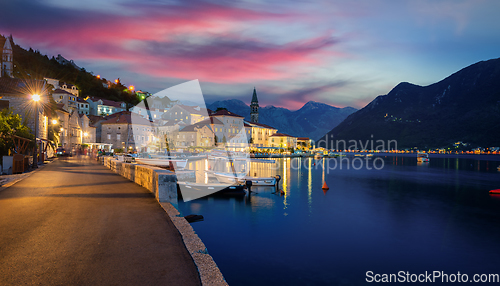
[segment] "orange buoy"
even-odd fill
[[[496,189],[494,190],[490,190],[489,193],[492,194],[500,194],[500,189]]]
[[[324,190],[329,190],[329,188],[326,183],[326,181],[325,181],[322,188]]]

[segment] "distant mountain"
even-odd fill
[[[285,108],[271,106],[261,107],[259,110],[259,122],[276,128],[281,132],[294,136],[303,137],[308,137],[312,139],[318,138],[337,125],[344,120],[347,116],[356,111],[356,109],[351,107],[339,108],[318,102],[310,101],[305,104],[302,108],[296,111],[291,111]],[[232,112],[245,117],[245,120],[250,121],[250,107],[241,100],[231,99],[232,100],[217,101],[211,104],[206,107],[215,111],[218,107],[223,107]]]
[[[399,149],[412,147],[427,148],[450,146],[453,142],[462,141],[478,146],[485,147],[500,146],[500,58],[486,61],[482,61],[467,67],[436,83],[424,87],[404,82],[399,84],[386,95],[379,96],[366,106],[348,117],[340,124],[328,133],[328,141],[337,140],[386,140],[397,140]]]

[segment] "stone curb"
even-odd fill
[[[207,248],[191,226],[184,217],[179,217],[180,213],[173,205],[167,202],[160,202],[161,206],[169,216],[174,225],[182,236],[185,245],[197,267],[199,272],[201,281],[203,286],[228,285],[223,276],[220,270],[213,259],[208,253]]]

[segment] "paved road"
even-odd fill
[[[156,202],[153,196],[145,189],[115,174],[92,161],[71,158],[66,161],[57,160],[20,182],[0,192],[0,285],[38,284],[43,285],[201,285],[196,268],[177,231],[167,215]]]

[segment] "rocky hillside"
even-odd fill
[[[434,148],[450,146],[455,142],[462,141],[477,146],[485,147],[500,146],[500,58],[486,61],[482,61],[465,68],[436,83],[424,87],[404,82],[399,84],[386,95],[379,96],[362,109],[354,113],[327,134],[330,141],[337,140],[398,140],[398,148]]]

